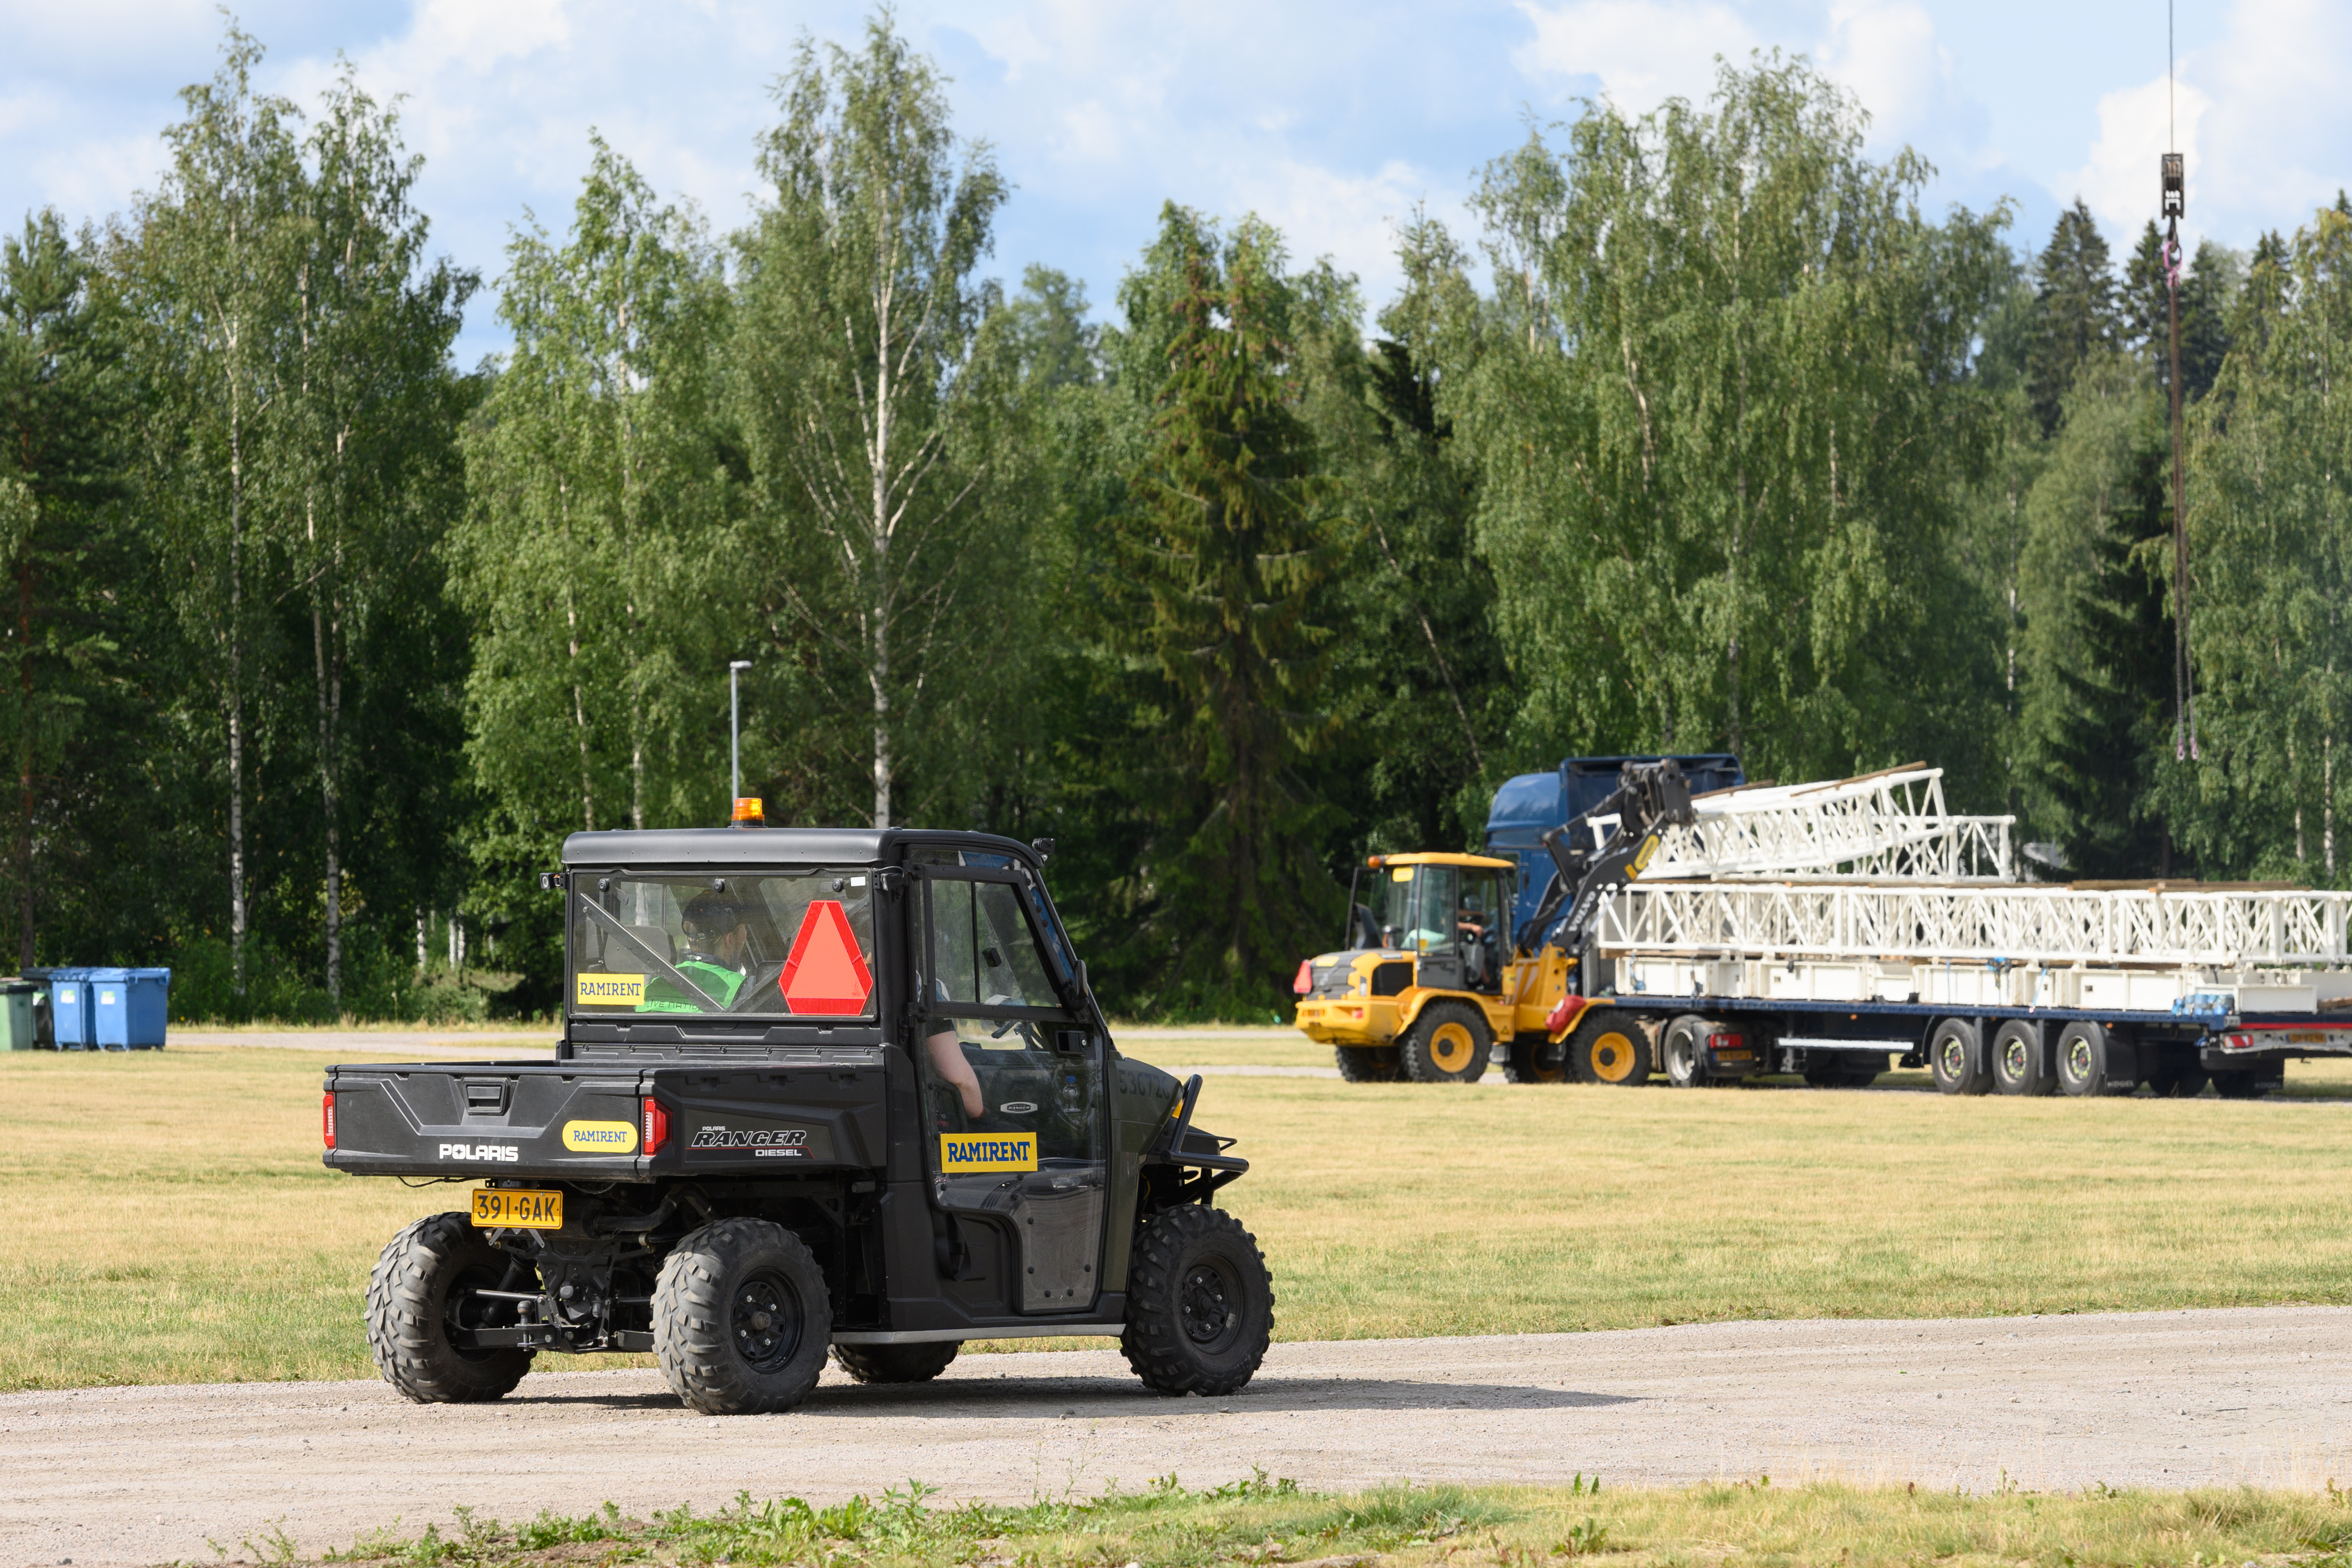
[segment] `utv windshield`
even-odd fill
[[[738,877],[573,874],[571,899],[571,997],[574,1015],[717,1014],[856,1020],[874,1017],[874,953],[869,876],[862,869]]]

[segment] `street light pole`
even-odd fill
[[[730,817],[734,811],[734,803],[740,799],[740,699],[739,681],[740,672],[751,667],[750,660],[734,660],[729,664],[730,708]]]

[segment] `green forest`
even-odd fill
[[[2295,232],[2200,243],[2178,275],[2188,555],[2176,573],[2167,265],[2155,223],[2116,253],[2078,201],[2039,242],[1995,211],[1922,210],[1933,171],[1910,153],[1873,159],[1860,107],[1801,57],[1722,63],[1712,95],[1635,117],[1590,103],[1477,170],[1467,233],[1416,212],[1396,226],[1402,291],[1381,301],[1258,217],[1165,206],[1105,310],[1049,264],[995,254],[992,226],[1018,192],[986,146],[958,132],[949,80],[882,16],[848,48],[805,39],[776,85],[750,221],[720,234],[593,134],[572,210],[519,214],[492,280],[508,352],[469,369],[451,351],[487,279],[436,255],[396,112],[345,72],[312,104],[259,91],[260,43],[231,26],[213,79],[186,89],[156,186],[118,215],[31,214],[0,254],[0,541],[12,583],[0,710],[15,780],[3,869],[18,963],[168,963],[176,1017],[312,1019],[546,1014],[560,994],[559,910],[535,886],[569,832],[727,821],[730,660],[741,673],[743,784],[774,824],[940,826],[1056,840],[1048,879],[1113,1009],[1136,1016],[1276,1018],[1298,959],[1336,939],[1349,866],[1369,850],[1475,847],[1496,784],[1577,753],[1734,750],[1753,778],[1839,777],[1919,758],[1942,767],[1954,810],[2011,813],[2077,878],[2267,879],[2352,887],[2336,844],[2352,686],[2352,207],[2340,194]]]

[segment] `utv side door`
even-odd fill
[[[951,1281],[978,1283],[994,1254],[1010,1276],[994,1294],[1009,1310],[1030,1314],[1087,1310],[1100,1288],[1108,1161],[1102,1039],[1065,1005],[1053,974],[1066,972],[1053,932],[1039,931],[1033,879],[1024,868],[919,864],[912,948],[919,1016],[913,1049],[920,1075],[927,1167],[935,1203],[947,1221],[940,1267]],[[958,1289],[971,1310],[982,1308],[971,1292]]]

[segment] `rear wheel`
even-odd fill
[[[2194,1064],[2194,1058],[2182,1053],[2179,1058],[2149,1073],[2146,1080],[2156,1098],[2195,1098],[2200,1094],[2212,1076]]]
[[[1395,1081],[1401,1075],[1400,1052],[1397,1047],[1359,1047],[1339,1046],[1334,1047],[1336,1062],[1341,1078],[1348,1082],[1376,1083]]]
[[[2003,1022],[1995,1034],[1991,1051],[1996,1085],[2004,1095],[2042,1096],[2054,1092],[2057,1085],[2042,1066],[2040,1026],[2028,1021],[2012,1019]]]
[[[515,1326],[513,1304],[476,1291],[537,1288],[536,1279],[510,1279],[510,1271],[522,1272],[510,1256],[491,1246],[463,1212],[430,1215],[409,1226],[384,1248],[372,1275],[367,1298],[367,1331],[372,1351],[383,1379],[417,1403],[469,1403],[496,1399],[511,1391],[530,1369],[534,1352],[517,1348],[462,1349],[452,1340],[476,1329]]]
[[[1569,1038],[1568,1052],[1570,1067],[1580,1081],[1627,1087],[1637,1086],[1647,1081],[1650,1071],[1648,1039],[1638,1020],[1630,1014],[1614,1009],[1594,1009],[1588,1012]]]
[[[1505,1075],[1508,1082],[1522,1084],[1558,1084],[1567,1081],[1569,1074],[1565,1047],[1553,1044],[1546,1034],[1533,1032],[1517,1035],[1508,1047]]]
[[[1404,1073],[1417,1083],[1464,1083],[1475,1081],[1486,1071],[1492,1042],[1486,1021],[1478,1010],[1462,1002],[1440,1001],[1425,1006],[1408,1033],[1402,1052]]]
[[[2234,1100],[2250,1100],[2263,1097],[2277,1085],[2276,1080],[2263,1079],[2252,1071],[2214,1072],[2210,1079],[2220,1098]]]
[[[1968,1019],[1949,1018],[1939,1021],[1931,1032],[1928,1055],[1936,1086],[1942,1093],[1958,1095],[1983,1095],[1992,1089],[1991,1076],[1982,1069],[1979,1058],[1979,1037],[1976,1024]]]
[[[669,1387],[688,1406],[706,1415],[771,1413],[789,1409],[804,1398],[823,1367],[830,1333],[831,1302],[824,1274],[803,1242],[782,1226],[762,1220],[732,1217],[687,1234],[664,1261],[652,1301],[656,1352]]]
[[[1136,1236],[1121,1348],[1131,1367],[1149,1388],[1163,1394],[1225,1395],[1244,1387],[1261,1362],[1271,1339],[1274,1298],[1269,1273],[1254,1238],[1230,1213],[1189,1203],[1160,1212]]]
[[[865,1345],[833,1345],[831,1356],[856,1382],[878,1384],[919,1383],[935,1378],[956,1359],[961,1342],[950,1341],[899,1344]]]
[[[2058,1087],[2068,1096],[2084,1097],[2130,1093],[2137,1086],[2137,1078],[2129,1072],[2116,1072],[2112,1068],[2129,1060],[2128,1041],[2117,1040],[2105,1026],[2094,1021],[2078,1021],[2068,1025],[2061,1033],[2056,1048]]]

